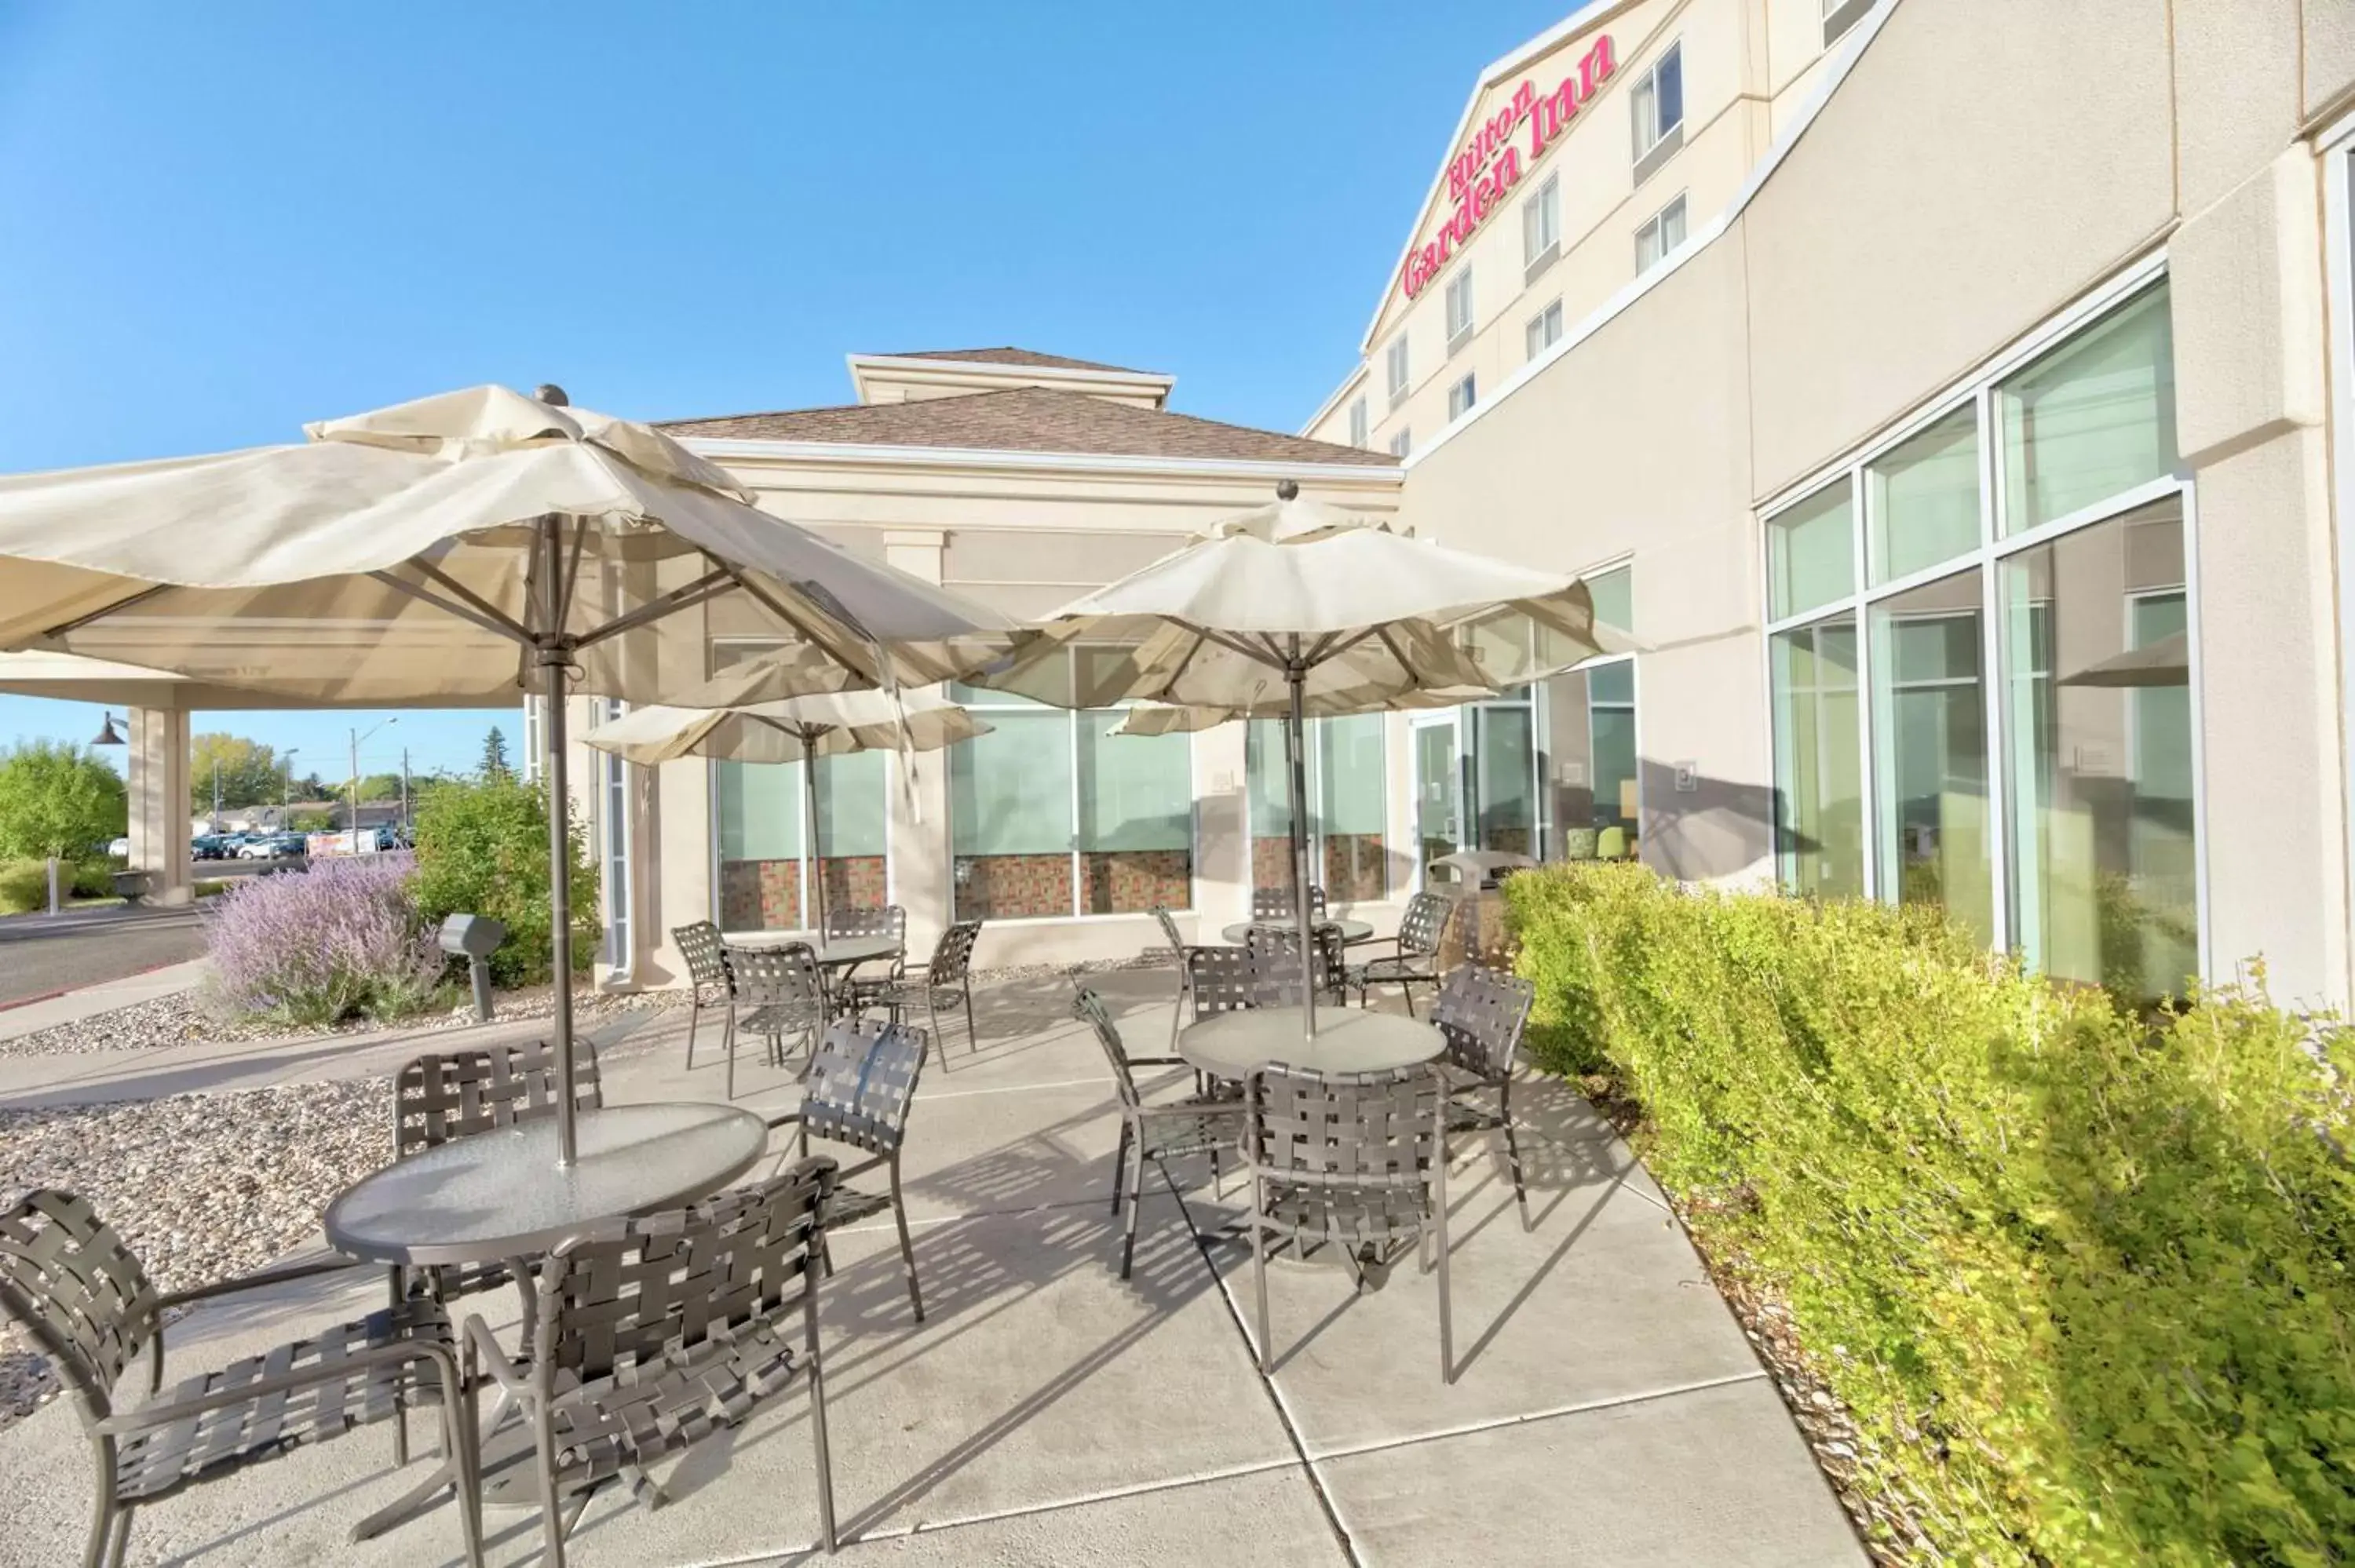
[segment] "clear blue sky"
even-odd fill
[[[1006,344],[1176,374],[1183,410],[1288,430],[1304,422],[1348,365],[1478,69],[1574,8],[1574,0],[1492,0],[1478,7],[1367,0],[1166,5],[699,4],[686,5],[0,4],[0,472],[70,466],[294,440],[299,423],[476,382],[561,382],[581,404],[650,419],[850,401],[843,354]],[[365,767],[471,768],[497,714],[410,714],[366,747]],[[197,726],[251,735],[333,776],[348,732],[385,715],[201,715]],[[90,738],[98,709],[0,697],[0,737]]]

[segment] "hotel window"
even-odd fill
[[[1566,858],[1627,857],[1636,853],[1639,815],[1639,768],[1636,731],[1636,668],[1634,655],[1606,655],[1544,682],[1540,773],[1552,805],[1547,818],[1560,834],[1560,854]],[[1597,620],[1623,631],[1633,632],[1632,569],[1625,566],[1587,577]]]
[[[1560,189],[1558,174],[1549,175],[1533,196],[1523,203],[1524,256],[1525,281],[1533,281],[1560,255]]]
[[[617,976],[627,977],[633,968],[630,790],[630,765],[621,758],[602,751],[597,753],[602,871],[601,889],[606,925],[605,961]],[[620,718],[626,711],[626,704],[617,699],[598,699],[593,707],[600,724]]]
[[[1470,411],[1476,400],[1476,376],[1467,374],[1450,387],[1448,396],[1448,417],[1451,422]]]
[[[1310,720],[1307,726],[1306,786],[1311,807],[1310,853],[1313,871],[1333,903],[1374,902],[1386,896],[1386,720],[1380,714]],[[1284,725],[1271,720],[1253,720],[1246,729],[1246,773],[1253,887],[1290,889],[1290,815]]]
[[[1870,9],[1875,0],[1822,0],[1824,46],[1828,48],[1866,15]]]
[[[1792,891],[1937,905],[1995,948],[2018,949],[2041,970],[2139,1002],[2183,993],[2200,964],[2187,538],[2189,483],[2177,479],[2165,283],[2144,287],[2020,369],[1965,392],[1958,406],[1849,468],[1764,523],[1779,869]]]
[[[1451,356],[1468,341],[1474,329],[1473,275],[1467,260],[1446,286],[1444,299],[1447,352]]]
[[[1390,344],[1386,351],[1386,379],[1389,402],[1394,408],[1404,399],[1410,389],[1409,340],[1402,329],[1400,335]]]
[[[1680,194],[1641,227],[1636,237],[1636,271],[1638,276],[1649,270],[1683,241],[1686,236],[1686,197]]]
[[[1681,146],[1682,132],[1681,44],[1672,45],[1637,80],[1631,94],[1636,184],[1642,183]]]
[[[1192,906],[1193,798],[1190,736],[1181,734],[1148,736],[1114,734],[1124,708],[1066,710],[986,689],[952,687],[952,699],[970,707],[993,731],[949,749],[947,762],[955,918],[1001,919],[1146,913],[1157,905],[1179,910]]]
[[[536,782],[541,775],[545,745],[543,720],[544,698],[528,694],[523,699],[519,754],[513,758],[513,764],[524,782]]]
[[[1403,460],[1412,450],[1412,436],[1410,429],[1402,428],[1392,434],[1388,442],[1388,449],[1391,456]]]
[[[804,763],[764,764],[721,761],[711,764],[718,920],[724,929],[806,929],[815,913],[805,817]],[[827,907],[879,907],[889,902],[886,758],[880,751],[868,751],[816,759],[817,851]],[[764,651],[761,644],[722,644],[715,648],[715,666],[723,669]]]
[[[1527,323],[1525,328],[1525,349],[1527,357],[1533,358],[1562,336],[1563,322],[1561,302],[1558,298]]]
[[[1351,402],[1348,410],[1348,445],[1363,450],[1368,447],[1369,439],[1369,416],[1367,399],[1361,396]]]

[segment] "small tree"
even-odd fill
[[[82,858],[103,853],[109,842],[127,832],[127,796],[123,779],[92,751],[74,745],[41,740],[20,744],[0,758],[0,858]]]
[[[190,745],[190,792],[192,804],[198,812],[209,812],[215,800],[215,780],[218,773],[219,801],[224,810],[277,803],[282,791],[280,764],[272,747],[244,737],[216,732],[193,736]]]
[[[499,919],[507,928],[506,939],[489,959],[494,977],[502,986],[531,983],[549,978],[550,884],[548,795],[543,786],[520,782],[510,775],[471,784],[446,783],[416,806],[414,893],[423,918],[432,926],[456,912]],[[575,822],[570,841],[573,948],[576,969],[588,969],[597,950],[598,881],[585,830]]]
[[[510,779],[513,771],[509,761],[506,738],[501,729],[496,725],[489,729],[485,738],[480,770],[485,781]]]

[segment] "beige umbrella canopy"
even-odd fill
[[[1276,503],[1216,524],[1197,542],[1067,605],[1047,620],[1039,640],[968,679],[1059,705],[1092,708],[1135,699],[1231,717],[1282,715],[1286,724],[1297,921],[1309,926],[1303,731],[1306,715],[1441,705],[1487,695],[1604,652],[1631,650],[1628,639],[1595,622],[1589,589],[1574,577],[1528,568],[1394,533],[1376,518],[1303,502],[1287,481]],[[1313,987],[1306,1022],[1314,1031]]]
[[[681,611],[702,609],[709,624],[797,645],[811,689],[864,687],[900,677],[911,661],[945,679],[962,659],[1007,648],[1014,627],[1006,619],[761,512],[725,472],[650,428],[570,407],[556,388],[534,397],[487,386],[306,427],[307,442],[0,480],[0,650],[75,653],[185,676],[212,687],[336,706],[505,703],[531,676],[548,701],[554,907],[569,908],[564,698],[574,690],[638,701],[660,701],[666,661],[642,629]],[[563,1160],[574,1155],[570,988],[557,986],[555,1021]],[[552,921],[556,974],[570,975],[570,923]],[[700,628],[691,665],[703,669]]]
[[[2189,635],[2178,631],[2146,645],[2106,658],[2061,679],[2063,686],[2106,688],[2150,688],[2190,684]]]
[[[988,733],[991,728],[959,705],[929,695],[871,690],[815,695],[734,709],[659,705],[634,710],[588,733],[583,743],[644,766],[690,757],[768,764],[805,762],[815,757],[873,750],[929,751]],[[805,765],[803,774],[808,859],[821,863],[815,768]],[[820,930],[826,910],[823,876],[813,874]]]

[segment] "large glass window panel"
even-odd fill
[[[1631,632],[1635,630],[1632,597],[1632,567],[1622,567],[1584,578],[1591,596],[1595,620],[1621,630]]]
[[[1844,616],[1774,635],[1770,651],[1774,733],[1779,874],[1785,888],[1795,893],[1821,897],[1855,896],[1863,894],[1863,818],[1856,625],[1852,616]]]
[[[1851,489],[1844,477],[1767,520],[1765,530],[1769,573],[1769,616],[1777,620],[1802,613],[1849,595],[1856,588]]]
[[[1386,720],[1380,713],[1318,720],[1312,725],[1316,822],[1320,846],[1319,863],[1329,901],[1338,903],[1376,901],[1386,895],[1387,772]]]
[[[1877,865],[1880,895],[1905,903],[1934,904],[1991,942],[1994,935],[1984,684],[1980,665],[1980,576],[1973,570],[1877,602],[1870,609],[1876,798],[1880,803]]]
[[[1998,388],[2004,474],[2004,531],[2016,534],[2074,513],[2140,483],[2172,473],[2178,461],[2175,400],[2169,294],[2162,284],[2107,315]]]
[[[1071,714],[1044,707],[1031,711],[995,709],[984,715],[993,731],[947,749],[955,908],[958,918],[1060,916],[1074,913]]]
[[[799,765],[762,765],[722,761],[713,764],[719,849],[719,922],[725,930],[802,928],[802,789]]]
[[[1475,848],[1535,856],[1538,851],[1535,782],[1536,752],[1534,711],[1527,705],[1482,705],[1470,710],[1473,722],[1475,805]]]
[[[1980,541],[1979,471],[1976,406],[1966,404],[1867,467],[1865,480],[1870,581],[1875,585],[1901,578],[1976,550]]]
[[[1552,793],[1550,819],[1560,842],[1548,852],[1572,860],[1634,853],[1638,818],[1636,667],[1633,658],[1592,663],[1543,683],[1547,714],[1546,786]]]
[[[2010,779],[2010,887],[2014,939],[2030,961],[2055,977],[2101,985],[2133,1001],[2180,994],[2198,967],[2192,757],[2180,508],[2173,501],[2084,529],[2007,560],[1998,568],[2008,697],[2004,736]]]
[[[1190,737],[1184,734],[1147,736],[1112,734],[1123,716],[1119,710],[1090,710],[1078,714],[1078,804],[1082,913],[1099,914],[1145,912],[1158,905],[1179,910],[1191,906],[1192,789]]]
[[[819,758],[815,765],[819,838],[816,845],[827,908],[881,907],[889,902],[886,819],[888,800],[887,758],[879,750]]]

